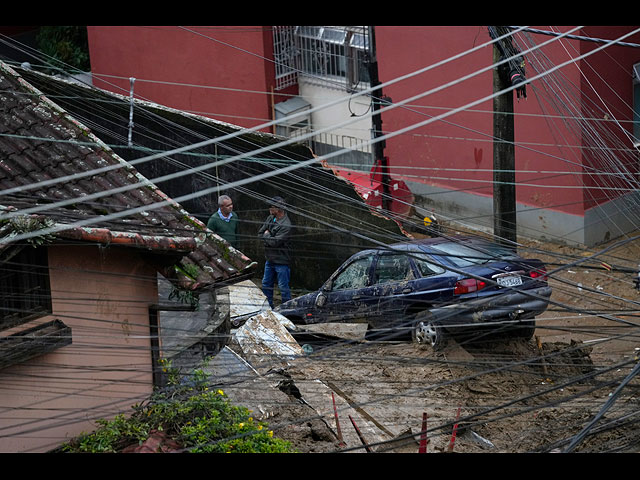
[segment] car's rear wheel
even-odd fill
[[[443,327],[434,320],[429,312],[421,312],[416,315],[412,331],[412,341],[420,345],[425,345],[429,346],[435,350],[441,350],[446,344],[446,337]]]

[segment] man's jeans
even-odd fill
[[[282,300],[283,303],[291,299],[290,286],[289,288],[290,274],[290,269],[288,265],[282,264],[276,264],[266,261],[262,285],[262,289],[272,309],[274,307],[273,303],[274,285],[277,278]]]

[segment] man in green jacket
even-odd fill
[[[238,216],[233,210],[233,203],[231,199],[228,195],[221,195],[218,199],[218,203],[219,207],[218,211],[211,216],[207,224],[208,228],[231,244],[233,247],[237,247],[237,232]]]

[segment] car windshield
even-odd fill
[[[484,264],[494,260],[512,258],[516,257],[514,252],[504,247],[485,243],[478,243],[477,247],[454,242],[446,242],[429,247],[442,253],[447,259],[457,267],[465,267],[475,265]],[[439,255],[435,251],[433,255]]]

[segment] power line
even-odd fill
[[[416,128],[429,124],[463,110],[468,107],[476,105],[496,96],[513,90],[515,87],[507,87],[503,92],[498,92],[466,105],[440,115],[418,123],[395,132],[385,134],[377,138],[369,140],[366,144],[371,144],[383,141]],[[228,188],[242,185],[304,167],[318,162],[318,158],[300,162],[295,165],[283,168],[276,172],[272,173],[263,174],[257,178],[236,182],[224,188]],[[207,140],[188,146],[175,149],[164,154],[153,155],[137,161],[147,161],[164,156],[178,153],[190,150],[214,143],[218,143],[227,138],[233,138],[240,133],[231,134],[211,140]],[[493,65],[484,68],[473,74],[424,93],[413,97],[409,100],[383,108],[379,112],[380,114],[389,109],[397,108],[407,102],[415,99],[441,90],[488,69],[493,68]],[[177,178],[193,172],[209,169],[216,165],[228,163],[227,161],[192,168],[188,173],[180,172],[155,179],[156,182]],[[87,200],[104,196],[112,193],[121,192],[147,185],[149,183],[146,179],[138,183],[109,191],[103,194],[92,194],[84,198]],[[219,186],[212,189],[210,188],[197,193],[184,196],[174,199],[179,202],[195,198],[219,190]],[[158,202],[154,205],[135,209],[127,213],[137,213],[144,210],[149,210],[163,206],[167,202]],[[73,199],[53,203],[47,208],[53,208],[73,203]],[[282,141],[276,145],[281,146],[298,143],[302,139],[298,138]],[[31,209],[26,209],[19,212],[12,212],[0,218],[8,218],[33,211]],[[253,155],[260,154],[278,147],[275,146],[269,146],[253,151]],[[320,157],[326,160],[345,152],[339,149],[337,152],[330,153]],[[40,230],[39,233],[43,234],[54,233],[60,229],[60,227],[53,227],[48,229]],[[127,215],[120,212],[120,213],[105,216],[102,220],[108,220],[121,217]],[[86,176],[86,173],[67,176],[64,180],[70,180],[82,176]],[[73,225],[78,226],[92,224],[90,219]],[[98,170],[103,171],[120,167],[118,166],[110,166]],[[243,154],[232,158],[238,160],[248,156]],[[23,240],[22,236],[18,235],[15,240]],[[266,123],[266,125],[276,124],[276,121]],[[598,50],[597,49],[584,55],[587,56]],[[313,134],[302,135],[303,138]],[[566,65],[574,60],[564,63]],[[536,78],[526,80],[529,82]],[[6,191],[0,194],[6,194]],[[28,234],[25,238],[29,238]]]
[[[527,32],[540,34],[558,37],[558,36],[562,35],[556,32],[549,31],[527,27],[521,27],[509,26],[505,28],[521,30]],[[566,38],[584,41],[599,43],[603,44],[609,42],[609,40],[592,37],[573,35],[571,34],[566,36]],[[640,48],[640,44],[631,43],[623,42],[619,42],[618,45],[636,48]]]

